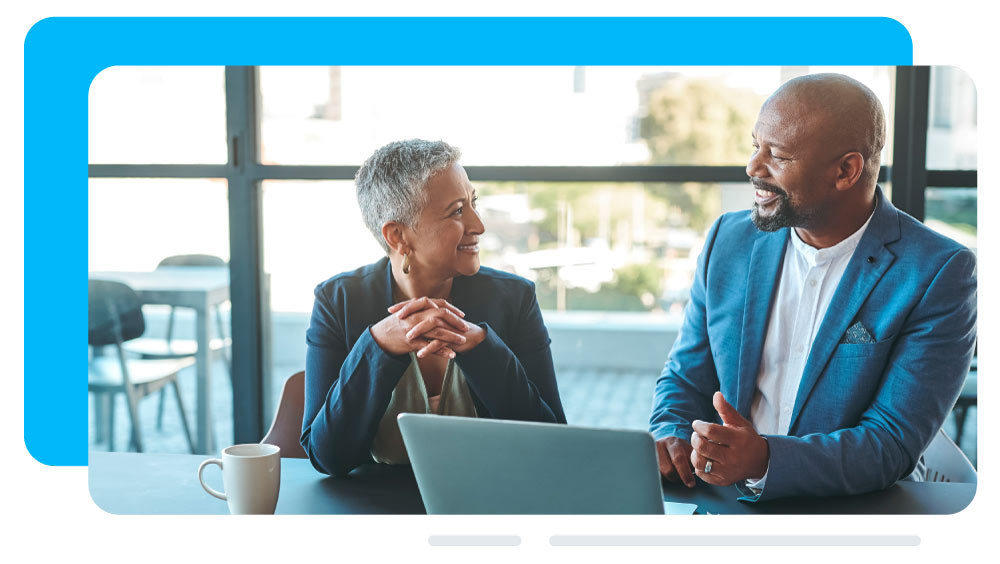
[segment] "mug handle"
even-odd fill
[[[201,463],[198,470],[198,475],[199,481],[207,493],[221,500],[227,501],[226,494],[217,491],[210,487],[204,482],[202,474],[205,467],[211,464],[218,465],[221,471],[223,468],[223,462],[219,459],[208,459]]]

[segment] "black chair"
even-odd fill
[[[196,356],[198,347],[195,339],[174,339],[175,315],[178,306],[171,306],[167,323],[165,339],[146,337],[132,341],[126,347],[127,352],[138,354],[142,359],[177,359]],[[202,254],[173,255],[160,261],[157,268],[170,267],[224,267],[228,264],[220,257]],[[210,340],[209,346],[211,355],[221,354],[231,378],[231,338],[226,336],[221,309],[217,307],[215,313],[218,336]],[[165,401],[165,389],[160,396],[157,417],[157,428],[162,429],[162,419]]]
[[[109,450],[113,450],[114,408],[115,399],[120,392],[125,397],[132,428],[130,443],[138,453],[143,451],[141,428],[136,406],[140,399],[170,385],[174,391],[184,432],[191,451],[195,451],[177,379],[179,371],[194,364],[194,358],[154,360],[126,358],[123,343],[140,337],[146,329],[138,295],[129,287],[119,282],[91,279],[88,284],[88,344],[95,349],[113,345],[116,354],[112,356],[96,356],[90,361],[88,388],[98,402],[110,399],[110,405],[106,412],[106,428]]]

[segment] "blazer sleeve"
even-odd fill
[[[470,389],[488,411],[489,418],[557,423],[567,423],[560,399],[555,377],[548,333],[543,321],[532,284],[528,283],[518,297],[517,315],[506,343],[487,321],[477,324],[486,331],[486,339],[473,349],[457,355],[456,361],[463,372]]]
[[[976,258],[970,250],[962,249],[952,255],[938,271],[899,333],[874,400],[854,427],[799,437],[768,435],[770,463],[766,485],[758,495],[737,484],[747,502],[799,495],[815,496],[853,494],[886,488],[914,470],[922,454],[938,431],[957,399],[968,371],[976,339],[977,299]]]
[[[650,420],[650,431],[656,440],[672,436],[690,441],[693,430],[690,426],[695,419],[710,421],[715,420],[715,412],[712,406],[712,396],[720,387],[707,330],[706,297],[706,284],[710,256],[724,216],[718,219],[708,232],[705,245],[698,259],[697,268],[682,326],[660,376],[656,383]]]
[[[303,424],[300,442],[314,467],[321,472],[335,476],[342,476],[359,466],[373,460],[369,451],[394,389],[410,362],[408,355],[391,355],[382,350],[372,337],[369,326],[351,348],[347,347],[344,322],[337,319],[331,298],[318,288],[309,327],[306,334],[307,346]]]

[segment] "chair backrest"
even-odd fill
[[[128,285],[115,281],[90,279],[88,283],[88,345],[99,346],[118,344],[141,336],[146,328],[141,308],[142,303],[137,294]]]
[[[923,455],[926,468],[926,481],[939,482],[977,483],[977,472],[969,460],[954,442],[945,434],[943,430],[939,430]]]
[[[281,458],[308,458],[299,441],[301,435],[304,406],[304,372],[300,371],[289,377],[284,384],[270,429],[261,442],[278,446]]]
[[[213,255],[201,254],[188,254],[184,255],[177,255],[166,257],[159,262],[157,268],[168,266],[194,266],[198,267],[217,266],[226,266],[226,262],[221,258]]]

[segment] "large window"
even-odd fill
[[[914,187],[892,181],[897,72],[891,67],[564,67],[217,67],[183,68],[115,67],[102,72],[91,91],[91,263],[103,269],[149,270],[162,254],[207,253],[232,261],[232,293],[251,297],[233,305],[233,318],[247,307],[256,311],[234,329],[266,346],[245,348],[247,373],[233,379],[234,394],[214,394],[213,401],[233,402],[213,431],[227,443],[230,428],[244,440],[258,440],[283,379],[304,367],[305,334],[315,286],[330,276],[377,260],[383,253],[360,220],[352,182],[354,171],[377,147],[392,140],[415,137],[445,140],[460,147],[484,214],[483,263],[534,279],[553,344],[560,382],[571,423],[644,428],[653,384],[678,328],[705,231],[719,213],[748,208],[751,196],[743,170],[751,150],[750,132],[762,101],[785,80],[811,72],[843,72],[869,85],[886,107],[890,137],[882,156],[884,188],[906,192]],[[976,192],[974,176],[948,176],[949,184],[936,186],[934,172],[975,170],[975,89],[959,69],[934,68],[927,87],[926,163],[903,163],[907,167],[926,165],[929,186],[913,212],[934,228],[974,248],[976,244]],[[590,402],[599,386],[617,390],[612,401]],[[614,356],[600,352],[610,342],[635,349]],[[260,415],[240,422],[243,411]]]

